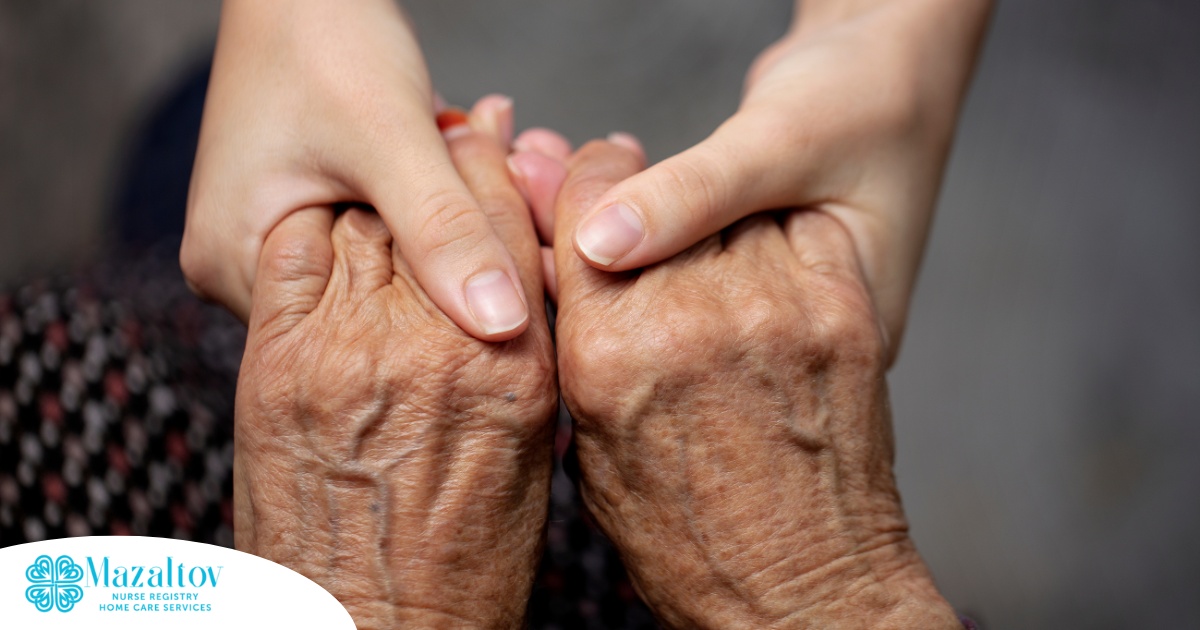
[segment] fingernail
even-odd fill
[[[506,163],[510,176],[511,180],[524,199],[528,204],[530,196],[527,185],[528,177],[518,160],[517,156],[524,155],[528,153],[513,153],[506,157]]]
[[[469,118],[466,112],[460,109],[454,108],[449,108],[437,114],[436,119],[436,123],[444,138],[448,141],[461,136],[469,132]]]
[[[514,134],[513,107],[513,99],[506,97],[498,105],[496,111],[497,125],[502,145],[506,147],[510,146],[512,142]]]
[[[590,260],[598,264],[606,266],[625,256],[640,243],[644,236],[644,227],[638,215],[628,206],[618,203],[608,207],[584,221],[577,230],[576,241],[581,252]]]
[[[528,317],[527,308],[508,274],[498,270],[479,273],[467,282],[465,289],[466,301],[472,314],[486,334],[498,334],[512,330],[520,326]]]
[[[624,132],[614,132],[607,135],[607,140],[612,143],[639,153],[643,152],[643,148],[639,140],[631,134]]]

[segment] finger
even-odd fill
[[[334,255],[334,270],[328,291],[336,290],[341,294],[367,294],[391,283],[393,275],[391,252],[391,235],[383,221],[376,213],[357,208],[351,208],[336,218],[333,225],[331,239]]]
[[[506,164],[506,151],[493,133],[494,127],[474,119],[470,128],[449,140],[448,145],[454,165],[463,178],[470,192],[477,200],[500,240],[510,252],[517,266],[524,305],[540,303],[542,299],[542,274],[537,239],[529,211],[511,179]]]
[[[572,151],[571,143],[562,135],[552,130],[544,128],[531,128],[521,133],[512,143],[512,148],[517,151],[531,152],[538,153],[564,163],[570,156]]]
[[[330,238],[333,221],[333,210],[328,207],[315,207],[299,210],[288,215],[268,233],[261,252],[252,297],[250,321],[251,329],[261,329],[266,326],[280,326],[285,331],[316,308],[325,292],[332,271],[333,249]]]
[[[505,95],[493,94],[481,98],[471,110],[471,121],[473,127],[486,133],[499,143],[506,153],[512,142],[514,130],[513,125],[513,100]]]
[[[865,272],[858,256],[853,236],[844,223],[827,210],[804,209],[791,212],[785,220],[784,232],[797,259],[805,270],[834,281],[843,290],[832,292],[826,289],[817,294],[831,297],[840,296],[844,303],[857,311],[864,308],[872,311],[883,340],[887,365],[891,364],[897,354],[904,323],[902,318],[896,321],[881,318],[869,291]]]
[[[809,271],[839,278],[844,281],[863,283],[862,273],[851,236],[842,223],[828,213],[813,209],[803,209],[790,212],[784,220],[784,233],[792,250],[803,268]]]
[[[455,169],[444,139],[433,124],[405,128],[406,142],[370,161],[376,170],[363,174],[368,198],[375,206],[424,292],[454,322],[467,333],[485,341],[503,341],[519,335],[526,326],[529,312],[520,290],[517,268],[488,218]],[[463,130],[461,110],[445,110],[437,119],[449,139]]]
[[[607,140],[612,143],[625,148],[629,150],[639,157],[640,161],[644,164],[646,159],[645,149],[638,138],[630,133],[622,132],[612,132],[607,136]]]
[[[573,245],[573,235],[585,211],[590,208],[615,184],[637,173],[642,165],[641,158],[635,152],[607,141],[593,141],[581,148],[568,162],[568,175],[559,193],[556,205],[555,265],[559,303],[564,305],[587,294],[621,281],[620,277],[594,269],[579,256]]]
[[[560,161],[540,153],[525,151],[517,151],[507,157],[507,165],[514,184],[526,201],[532,214],[541,243],[553,246],[554,226],[554,205],[559,191],[567,175],[566,165]]]
[[[797,205],[796,196],[804,187],[806,175],[793,157],[799,151],[785,143],[763,121],[741,116],[731,119],[705,141],[614,186],[588,212],[572,239],[579,253],[594,266],[609,270],[628,270],[654,263],[676,254],[747,215],[777,207]]]

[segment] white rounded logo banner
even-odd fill
[[[43,541],[0,549],[0,619],[4,628],[49,630],[85,628],[156,629],[166,627],[184,629],[263,627],[313,628],[336,630],[355,628],[350,615],[333,596],[311,580],[283,566],[249,554],[217,546],[163,538],[94,536]]]

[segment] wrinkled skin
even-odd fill
[[[585,504],[621,552],[637,589],[665,625],[678,628],[960,628],[951,608],[940,597],[909,536],[892,472],[893,448],[885,375],[887,355],[882,328],[849,233],[833,215],[812,209],[750,218],[669,260],[636,273],[613,274],[595,270],[578,257],[569,238],[578,219],[611,185],[641,170],[639,154],[610,143],[594,142],[569,159],[567,180],[557,198],[555,249],[558,291],[557,343],[562,394],[577,424],[575,435]]]
[[[462,329],[480,339],[499,342],[517,337],[527,324],[522,304],[499,312],[472,298],[468,286],[483,273],[501,271],[509,278],[501,295],[517,299],[515,253],[508,250],[492,222],[455,169],[434,119],[434,92],[415,33],[396,0],[292,0],[285,2],[225,0],[190,189],[186,227],[180,254],[181,266],[193,289],[247,319],[264,241],[281,221],[299,209],[345,202],[371,203],[389,227],[421,288]],[[506,140],[511,131],[511,100],[491,99],[496,124],[489,129]],[[506,317],[482,317],[489,312]]]
[[[346,606],[360,628],[429,627],[520,627],[540,554],[550,480],[552,420],[557,402],[553,351],[543,309],[532,309],[529,330],[513,341],[498,344],[479,341],[466,334],[425,295],[378,215],[354,208],[335,218],[330,208],[310,208],[287,215],[266,240],[255,286],[248,341],[237,396],[235,469],[236,547],[298,570],[326,588]],[[499,140],[477,131],[455,137],[449,149],[470,188],[517,261],[528,303],[539,305],[543,291],[536,239],[527,209],[508,181]]]

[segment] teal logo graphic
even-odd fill
[[[26,577],[31,584],[26,591],[26,599],[42,612],[47,612],[55,608],[61,612],[69,612],[83,598],[83,591],[78,583],[84,578],[83,569],[68,556],[63,555],[52,561],[49,555],[41,555],[26,569]]]

